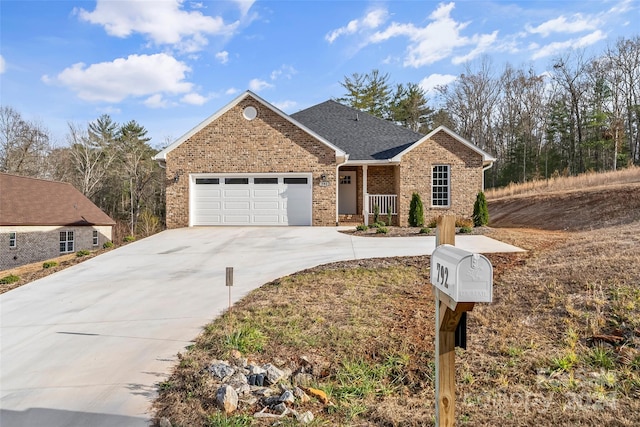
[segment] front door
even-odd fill
[[[341,171],[339,174],[339,204],[338,208],[339,214],[345,215],[350,214],[357,214],[356,201],[356,171]]]

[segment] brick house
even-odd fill
[[[471,217],[476,194],[483,189],[483,173],[496,159],[442,125],[426,136],[333,101],[327,101],[291,115],[286,114],[248,90],[157,154],[155,158],[166,170],[167,228],[207,225],[299,225],[332,226],[342,222],[370,222],[376,205],[384,218],[391,211],[394,224],[407,225],[410,200],[414,191],[423,199],[426,221],[447,212],[460,217]]]
[[[112,239],[112,227],[115,222],[73,186],[67,183],[51,181],[0,173],[0,270],[8,269],[34,262],[42,261],[80,250],[100,249],[104,243]]]

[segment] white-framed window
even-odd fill
[[[17,246],[17,233],[15,232],[9,232],[9,248],[16,248]]]
[[[98,246],[99,242],[99,235],[97,230],[93,230],[92,235],[92,242],[93,246]]]
[[[60,240],[59,244],[60,248],[60,253],[67,253],[74,252],[74,231],[62,231],[58,234],[60,235]]]
[[[432,207],[450,207],[450,165],[434,165],[432,171]]]

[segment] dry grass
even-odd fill
[[[531,181],[524,183],[511,183],[505,187],[486,190],[486,195],[487,199],[492,201],[515,196],[529,196],[549,193],[554,192],[581,191],[587,188],[595,188],[614,185],[634,183],[640,183],[640,167],[630,166],[629,168],[616,171],[601,172],[599,173],[591,172],[569,177],[559,176],[544,180]]]
[[[640,409],[640,267],[640,223],[634,203],[620,203],[624,208],[606,210],[613,193],[601,200],[593,189],[573,198],[559,198],[560,209],[534,209],[520,196],[520,209],[533,212],[524,218],[539,218],[543,224],[572,220],[567,229],[584,230],[593,226],[583,222],[596,221],[598,231],[547,231],[529,228],[513,229],[488,228],[484,234],[530,250],[525,254],[490,254],[495,270],[493,304],[478,304],[469,315],[467,351],[457,350],[457,391],[456,424],[467,426],[499,425],[504,426],[637,426]],[[235,306],[233,313],[211,323],[192,349],[183,354],[174,374],[162,387],[155,405],[158,417],[165,416],[180,426],[223,425],[265,425],[247,416],[220,422],[211,397],[212,387],[201,369],[209,360],[226,357],[232,347],[229,338],[237,330],[251,331],[265,339],[263,348],[249,352],[249,357],[262,362],[278,360],[292,367],[304,355],[322,369],[314,370],[316,386],[328,392],[336,406],[327,409],[316,403],[309,407],[317,417],[312,425],[343,426],[433,426],[434,404],[434,303],[428,280],[428,256],[338,263],[303,272],[266,285]],[[380,392],[348,394],[343,386],[345,377],[360,387],[372,371],[386,373],[376,378]],[[607,218],[599,220],[596,214],[559,216],[560,211],[572,209],[586,197],[594,210],[607,213]],[[244,406],[243,413],[251,415],[254,407]],[[628,193],[613,199],[628,202]],[[619,184],[621,189],[635,184]]]

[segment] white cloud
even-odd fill
[[[423,79],[419,82],[419,86],[425,91],[427,95],[433,95],[437,86],[441,86],[446,85],[456,80],[458,78],[454,75],[446,74],[440,74],[436,73],[428,76]]]
[[[194,92],[185,95],[181,98],[181,102],[188,104],[194,105],[198,105],[199,106],[204,104],[210,99]]]
[[[404,66],[419,67],[431,64],[453,55],[454,50],[470,45],[472,49],[467,55],[454,58],[454,63],[476,57],[491,49],[497,39],[497,30],[490,34],[476,34],[471,37],[463,36],[462,31],[470,24],[466,22],[458,22],[450,16],[456,4],[452,2],[447,4],[441,3],[428,17],[430,21],[425,27],[416,26],[412,23],[399,23],[393,22],[386,28],[373,34],[369,38],[368,43],[380,43],[395,37],[407,37],[409,42],[403,62]]]
[[[98,0],[94,11],[90,12],[81,8],[75,10],[80,19],[95,24],[102,25],[108,34],[116,37],[125,38],[134,33],[139,33],[147,37],[158,45],[172,45],[183,52],[194,52],[202,49],[208,42],[205,35],[219,35],[228,36],[233,34],[239,23],[225,24],[220,16],[206,16],[202,12],[193,10],[189,11],[183,9],[183,0],[167,0],[152,2],[141,0],[124,0],[120,1]]]
[[[535,27],[528,25],[524,26],[528,32],[534,34],[539,34],[543,37],[547,37],[553,33],[576,33],[590,31],[597,29],[600,23],[599,20],[591,16],[589,17],[584,17],[580,14],[577,14],[568,20],[564,15],[547,21]]]
[[[234,95],[240,92],[240,90],[234,87],[228,88],[225,92],[226,95]]]
[[[554,42],[541,47],[532,55],[532,59],[534,60],[554,55],[567,50],[583,48],[594,44],[606,38],[606,34],[599,30],[593,32],[580,38],[572,39],[560,42]]]
[[[3,74],[5,72],[6,68],[6,64],[3,56],[1,54],[0,56],[0,74]]]
[[[226,51],[222,51],[215,54],[215,57],[220,63],[225,64],[228,62],[229,58],[229,53]]]
[[[87,66],[81,62],[67,68],[53,78],[45,75],[42,79],[47,83],[57,83],[67,87],[76,93],[80,99],[91,101],[102,101],[116,103],[130,97],[148,96],[160,93],[171,94],[187,93],[191,91],[193,84],[184,80],[190,69],[187,65],[166,54],[162,53],[151,55],[131,55],[126,58],[119,58],[113,61],[94,64]]]
[[[297,106],[297,102],[289,100],[284,100],[286,101],[277,102],[273,103],[274,106],[282,111],[286,111],[284,112],[290,111]]]
[[[240,9],[242,16],[246,16],[252,5],[254,4],[255,0],[234,0]]]
[[[282,65],[279,69],[272,71],[270,75],[271,80],[276,80],[280,78],[281,77],[283,77],[287,79],[292,79],[293,75],[297,74],[297,70],[293,67],[288,65]]]
[[[166,108],[167,106],[167,102],[163,97],[161,94],[154,94],[148,98],[144,101],[144,105],[145,105],[150,108]]]
[[[249,89],[254,92],[258,92],[264,89],[271,88],[275,86],[263,80],[255,78],[256,79],[252,79],[249,83]]]
[[[327,34],[325,38],[331,45],[337,38],[341,36],[354,34],[364,30],[372,30],[377,28],[387,20],[388,16],[387,10],[382,8],[378,8],[368,12],[361,18],[350,21],[347,25],[334,30]]]

